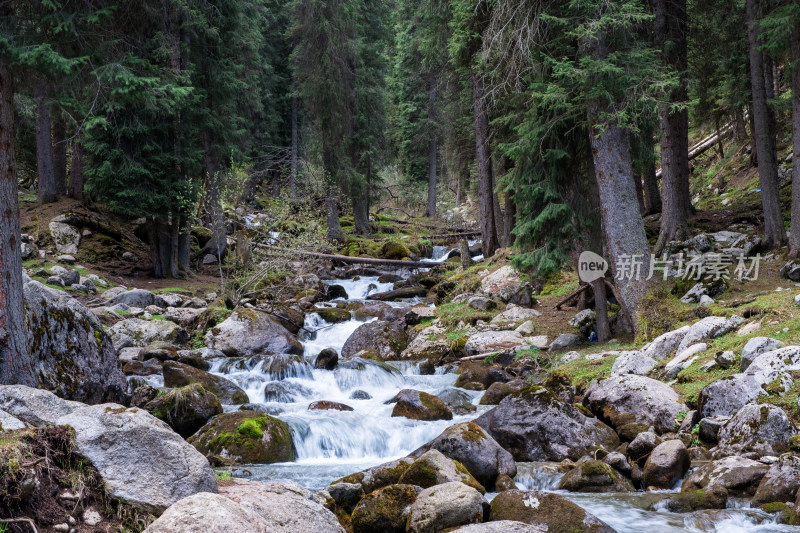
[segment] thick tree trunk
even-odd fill
[[[179,272],[188,273],[191,271],[191,234],[192,226],[189,217],[183,216],[181,219],[181,223],[179,231],[178,244],[178,251],[177,264]]]
[[[469,249],[469,245],[467,239],[460,239],[459,244],[460,255],[461,265],[463,270],[467,270],[472,264],[472,260]]]
[[[744,143],[747,139],[746,124],[744,114],[741,110],[735,110],[733,121],[734,125],[734,141],[738,144]]]
[[[435,130],[431,127],[429,143],[429,163],[428,186],[428,196],[427,201],[426,216],[432,218],[436,218],[437,160],[437,142]],[[432,126],[436,117],[436,94],[437,82],[435,73],[432,71],[429,76],[429,89],[428,118]]]
[[[498,248],[498,241],[495,221],[493,184],[489,140],[489,128],[487,112],[485,108],[483,82],[473,70],[472,74],[473,96],[473,106],[477,154],[476,158],[479,190],[480,226],[482,234],[482,249],[485,258],[490,258]]]
[[[53,136],[54,140],[53,147],[53,162],[55,190],[57,195],[65,195],[67,192],[67,140],[66,123],[61,113],[57,113],[53,120]]]
[[[41,204],[52,203],[56,201],[57,197],[53,163],[53,150],[51,134],[51,120],[48,85],[46,80],[40,78],[35,82],[34,95],[37,111],[37,126],[36,137],[38,181],[39,187],[37,200]]]
[[[510,190],[506,192],[504,215],[504,236],[503,245],[508,248],[514,247],[516,237],[513,232],[516,224],[516,214],[517,210],[513,191]]]
[[[328,240],[341,242],[344,241],[344,234],[342,230],[339,218],[338,205],[338,201],[335,189],[331,184],[327,187],[326,202],[325,200],[326,209],[327,233]]]
[[[750,162],[751,166],[758,167],[758,148],[755,135],[756,129],[754,115],[753,111],[751,106],[749,113],[750,145],[751,149]]]
[[[495,229],[498,241],[498,247],[503,246],[503,237],[505,233],[504,222],[505,218],[504,213],[500,206],[499,197],[497,190],[497,185],[498,183],[496,178],[497,174],[493,165],[491,165],[492,187],[492,199],[493,203],[492,208],[495,220]]]
[[[604,342],[610,338],[610,324],[609,322],[605,279],[601,278],[591,283],[594,296],[594,303],[596,318],[596,334],[599,342]]]
[[[791,55],[793,63],[792,76],[792,102],[793,106],[792,123],[793,151],[793,163],[791,228],[789,241],[790,253],[793,257],[800,257],[800,20],[796,19],[792,28],[791,47]]]
[[[646,210],[644,200],[644,194],[643,179],[641,179],[637,176],[634,176],[634,185],[636,189],[636,193],[637,201],[639,205],[640,213],[643,217],[646,214]]]
[[[355,228],[356,234],[364,235],[372,233],[369,220],[368,193],[365,186],[362,190],[356,190],[353,194],[353,205]]]
[[[768,249],[782,245],[785,240],[785,233],[779,200],[779,185],[777,171],[777,159],[772,124],[771,113],[767,103],[767,95],[772,89],[767,90],[765,76],[765,67],[762,53],[759,49],[761,41],[759,22],[759,9],[758,0],[746,0],[747,14],[752,95],[753,101],[753,116],[755,144],[758,148],[758,169],[760,181],[765,230],[764,247]]]
[[[85,181],[83,162],[84,149],[79,142],[75,142],[72,147],[72,153],[70,167],[70,173],[67,193],[70,197],[81,201],[84,197],[83,192]]]
[[[686,35],[687,23],[686,0],[653,0],[655,19],[655,35],[657,44],[662,48],[665,61],[679,73],[681,85],[670,94],[670,102],[661,105],[659,111],[659,125],[661,130],[662,210],[660,234],[655,250],[656,255],[660,255],[669,240],[685,240],[688,236],[688,215],[691,209],[689,185],[688,130],[688,110],[672,110],[672,104],[688,101],[686,77],[685,72],[687,68],[687,46]]]
[[[298,157],[299,144],[298,117],[298,97],[293,93],[291,107],[291,160],[290,183],[290,197],[294,200],[297,196]]]
[[[34,363],[28,351],[23,297],[22,266],[20,247],[20,233],[15,148],[13,90],[12,72],[6,59],[0,54],[0,384],[21,384],[36,387],[36,376]],[[7,8],[0,8],[0,15],[6,15]]]

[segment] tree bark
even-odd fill
[[[777,171],[777,160],[771,114],[767,101],[767,96],[773,89],[766,87],[764,57],[759,48],[761,42],[759,22],[759,7],[758,0],[746,0],[748,26],[749,51],[753,107],[752,111],[755,143],[758,153],[758,169],[760,181],[765,230],[764,246],[767,250],[785,243],[785,233],[779,200],[779,187]]]
[[[37,201],[41,204],[52,203],[56,201],[57,197],[53,161],[53,150],[51,134],[51,118],[48,86],[46,79],[40,78],[35,81],[34,95],[37,111],[37,128],[36,135],[37,157],[38,183],[39,187]]]
[[[513,232],[516,224],[516,205],[513,190],[506,191],[504,215],[504,238],[503,245],[508,248],[514,247],[516,237]]]
[[[601,278],[591,283],[594,296],[594,302],[596,321],[596,334],[599,342],[604,342],[610,338],[610,324],[609,322],[605,279]]]
[[[84,196],[83,192],[85,181],[83,162],[84,149],[80,143],[76,141],[72,147],[72,153],[70,167],[70,173],[68,187],[68,196],[74,199],[83,200]]]
[[[651,137],[646,139],[648,151],[648,160],[644,168],[643,177],[645,212],[647,215],[662,212],[662,198],[660,193],[656,174],[655,153],[655,147]]]
[[[746,124],[743,111],[737,109],[734,113],[733,124],[734,122],[734,141],[738,144],[744,143],[747,139]]]
[[[483,82],[473,70],[471,75],[473,88],[473,106],[477,155],[476,158],[479,188],[480,225],[482,235],[482,250],[485,258],[491,258],[498,247],[498,240],[495,222],[493,184],[489,140],[489,128],[487,112],[485,108]]]
[[[369,212],[366,186],[361,190],[356,190],[353,194],[353,205],[355,229],[356,233],[362,235],[366,235],[372,233],[369,218]]]
[[[338,205],[338,201],[334,187],[330,184],[327,188],[326,201],[325,200],[326,209],[327,233],[328,240],[341,242],[344,241],[344,236],[339,219]]]
[[[220,262],[224,259],[227,251],[227,236],[223,210],[221,200],[221,195],[219,181],[219,174],[216,163],[212,151],[212,145],[211,132],[207,130],[204,134],[205,160],[206,186],[206,192],[207,198],[206,207],[210,210],[213,236],[211,240],[206,246],[207,252],[217,257]]]
[[[662,207],[661,226],[658,241],[655,248],[656,255],[660,255],[669,240],[685,240],[688,236],[688,215],[691,209],[689,183],[688,134],[688,109],[673,110],[672,105],[688,101],[686,73],[687,65],[687,42],[686,37],[687,23],[686,0],[653,0],[656,42],[662,49],[665,62],[678,72],[680,79],[679,87],[671,92],[668,103],[661,104],[659,111],[662,181]]]
[[[472,260],[469,249],[469,245],[467,239],[460,239],[459,243],[460,257],[461,265],[463,270],[467,270],[472,264]]]
[[[294,200],[297,196],[298,157],[299,144],[298,117],[298,98],[296,94],[292,94],[291,111],[291,161],[290,184],[290,197]]]
[[[436,94],[437,82],[435,73],[432,70],[429,76],[429,89],[428,118],[430,122],[431,128],[429,143],[429,163],[428,186],[428,193],[426,213],[426,217],[436,218],[437,160],[437,141],[435,131],[433,127],[436,113]]]
[[[13,90],[12,72],[6,59],[0,54],[0,383],[36,386],[36,376],[34,363],[29,353],[25,333],[25,318],[23,296],[22,265],[20,246],[20,233],[15,148]],[[0,15],[7,15],[8,8],[0,8]]]
[[[66,123],[61,113],[57,113],[53,119],[53,136],[54,140],[53,147],[53,162],[55,190],[57,195],[61,196],[67,194],[67,140]]]
[[[795,19],[792,30],[791,43],[791,55],[793,64],[792,73],[792,104],[793,108],[792,119],[793,154],[793,166],[791,220],[791,228],[789,241],[790,253],[793,257],[800,257],[800,19]]]

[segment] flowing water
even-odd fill
[[[318,314],[308,314],[305,321],[304,358],[285,357],[292,362],[273,368],[263,357],[243,361],[215,360],[211,371],[234,381],[246,391],[251,402],[260,404],[290,425],[297,454],[296,462],[267,465],[251,465],[234,470],[234,475],[260,480],[294,481],[312,490],[321,490],[334,480],[375,465],[405,456],[431,440],[452,424],[472,420],[491,407],[478,405],[482,392],[467,391],[478,410],[471,415],[457,416],[451,421],[426,422],[391,416],[393,405],[384,403],[402,389],[409,388],[436,394],[454,385],[457,375],[449,373],[421,375],[417,366],[409,363],[383,364],[361,359],[341,360],[335,371],[313,369],[313,361],[322,349],[332,348],[339,352],[350,335],[363,323],[355,319],[337,324],[327,324]],[[730,501],[728,509],[687,513],[672,513],[665,510],[662,502],[670,492],[619,494],[582,494],[557,491],[610,525],[620,533],[738,532],[800,532],[800,528],[775,524],[775,517],[748,507],[746,502]],[[519,463],[515,481],[520,489],[554,491],[561,477],[553,463]],[[392,289],[392,283],[379,283],[376,276],[324,282],[344,286],[350,301],[363,300],[371,294]],[[308,411],[309,403],[319,400],[339,402],[352,407],[353,411]],[[432,262],[442,262],[450,250],[436,246]],[[421,300],[392,303],[396,306],[409,306]]]

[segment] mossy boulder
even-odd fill
[[[391,416],[394,417],[403,417],[415,420],[431,421],[438,420],[452,420],[453,416],[451,409],[439,398],[424,392],[408,389],[403,389],[393,399],[396,403]]]
[[[295,457],[290,430],[287,423],[276,418],[253,411],[238,411],[220,415],[213,419],[190,438],[189,442],[214,464],[221,465],[268,464],[293,461]]]
[[[351,314],[348,310],[336,307],[327,307],[323,308],[316,308],[312,310],[321,316],[321,318],[327,322],[334,324],[349,321],[351,318]]]
[[[491,504],[490,518],[491,522],[503,520],[522,522],[528,524],[542,526],[549,533],[616,533],[612,528],[574,503],[559,495],[549,492],[508,490],[500,493],[494,498]]]
[[[426,452],[412,463],[400,478],[399,483],[414,485],[426,488],[445,483],[459,481],[485,494],[485,489],[460,462],[451,459],[434,449]]]
[[[354,484],[360,485],[364,493],[368,494],[373,491],[389,485],[398,484],[401,477],[408,469],[414,461],[413,458],[403,458],[375,466],[362,471],[351,474],[333,482],[331,486],[339,483]]]
[[[347,340],[343,346],[341,352],[342,357],[352,357],[365,350],[377,353],[382,360],[400,359],[400,354],[408,347],[408,336],[405,330],[405,323],[399,320],[393,321],[378,320],[363,324],[356,329]]]
[[[617,492],[632,492],[634,489],[630,481],[626,479],[611,466],[603,462],[595,460],[590,460],[580,464],[575,468],[566,473],[558,485],[558,489],[573,492],[589,492],[594,493]]]
[[[480,405],[498,405],[505,397],[514,392],[520,391],[528,386],[523,379],[517,379],[506,383],[500,382],[492,383],[485,392],[480,401]]]
[[[196,383],[202,385],[205,390],[214,394],[222,404],[231,405],[240,405],[249,402],[247,394],[233,382],[226,379],[175,361],[166,361],[163,366],[163,370],[165,387],[172,388],[184,387]]]
[[[452,411],[456,415],[464,415],[474,413],[478,408],[473,404],[471,395],[457,388],[451,387],[438,392],[437,395]]]
[[[781,524],[796,526],[800,525],[800,516],[797,514],[796,510],[786,503],[782,502],[773,502],[760,505],[759,508],[764,511],[771,514],[778,514],[777,521]]]
[[[408,247],[402,243],[394,241],[384,243],[382,250],[383,257],[387,259],[400,260],[410,257],[411,253]]]
[[[698,489],[679,493],[669,498],[666,502],[666,506],[669,511],[674,512],[686,513],[706,509],[725,509],[727,504],[728,492],[724,487],[715,486],[707,490]]]
[[[465,385],[471,383],[480,383],[484,388],[490,386],[488,382],[488,376],[491,365],[490,365],[484,361],[469,361],[461,364],[457,372],[458,377],[454,386],[464,388]]]
[[[194,384],[185,387],[169,390],[146,403],[143,408],[172,427],[177,433],[186,438],[192,435],[207,423],[209,419],[223,412],[219,399],[213,393],[206,391],[201,384]]]
[[[352,514],[352,523],[353,533],[404,533],[409,506],[414,503],[422,489],[413,485],[401,484],[395,484],[377,490],[365,496],[355,508]]]

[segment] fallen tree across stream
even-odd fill
[[[349,264],[362,264],[366,265],[413,269],[420,268],[430,268],[442,264],[419,261],[412,261],[357,257],[332,254],[327,254],[297,250],[293,250],[266,244],[254,243],[253,246],[262,249],[284,254],[290,254],[306,256],[324,260]]]

